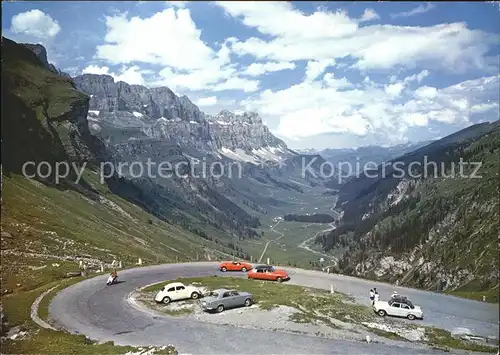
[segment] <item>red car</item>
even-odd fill
[[[223,272],[230,271],[238,271],[247,272],[247,271],[252,269],[252,265],[248,263],[245,262],[231,261],[227,262],[223,262],[219,265],[219,269]]]
[[[268,280],[281,282],[290,279],[288,273],[284,270],[280,269],[276,269],[269,265],[261,265],[255,267],[252,271],[247,273],[247,277],[250,279]]]

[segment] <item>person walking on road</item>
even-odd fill
[[[379,294],[376,288],[374,288],[374,300],[373,304],[378,301],[379,301]]]
[[[373,304],[373,302],[375,297],[375,293],[374,293],[373,289],[370,289],[370,294],[369,292],[370,296],[369,297]]]

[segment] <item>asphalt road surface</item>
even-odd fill
[[[56,295],[50,303],[49,312],[52,319],[60,326],[74,333],[83,334],[94,340],[103,341],[114,341],[116,345],[147,346],[175,345],[180,354],[323,354],[442,354],[438,351],[410,348],[393,345],[355,342],[344,340],[335,340],[306,335],[253,329],[245,329],[223,324],[219,325],[166,316],[154,316],[131,307],[127,300],[128,295],[136,289],[148,284],[181,277],[220,275],[215,263],[190,263],[188,264],[169,264],[125,270],[119,273],[119,279],[124,282],[111,286],[105,286],[107,275],[102,275],[82,282],[65,289]],[[417,304],[421,305],[425,313],[425,323],[451,329],[464,326],[478,334],[498,335],[498,306],[460,299],[453,297],[398,287],[398,292],[408,295]],[[304,270],[288,268],[292,279],[290,283],[329,289],[331,284],[339,291],[351,294],[361,302],[368,304],[367,295],[369,289],[375,285],[384,300],[384,295],[390,295],[395,287],[354,278]]]

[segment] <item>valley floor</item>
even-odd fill
[[[259,240],[242,241],[240,245],[251,255],[254,262],[267,263],[267,257],[272,265],[286,265],[307,268],[311,268],[313,262],[325,267],[335,264],[336,259],[340,254],[322,252],[319,246],[314,244],[314,240],[317,234],[333,227],[327,223],[307,223],[282,220],[285,214],[301,214],[299,215],[322,213],[333,215],[331,208],[335,205],[336,197],[323,195],[325,189],[321,187],[302,187],[305,193],[288,195],[284,194],[272,196],[289,203],[286,207],[270,208],[267,216],[259,216],[263,226],[264,236]],[[325,259],[323,263],[318,262],[321,258]]]

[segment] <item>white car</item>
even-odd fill
[[[373,305],[373,309],[375,313],[382,317],[388,315],[398,317],[403,317],[407,318],[411,320],[417,319],[423,319],[423,312],[420,307],[412,304],[409,300],[405,299],[404,301],[391,299],[388,302],[384,301],[375,301]]]
[[[198,299],[202,294],[201,290],[196,287],[192,286],[187,286],[179,282],[174,283],[170,283],[164,286],[158,293],[155,297],[155,301],[158,303],[163,303],[167,304],[172,301],[176,301],[186,299]]]

